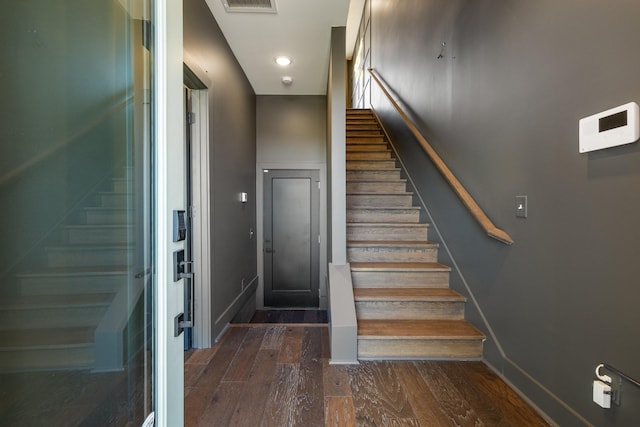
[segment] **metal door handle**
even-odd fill
[[[276,251],[271,248],[265,248],[265,252],[268,253],[276,253],[274,252]]]

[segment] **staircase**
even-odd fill
[[[95,360],[95,331],[109,309],[117,293],[127,286],[131,253],[131,235],[132,229],[128,187],[130,182],[124,178],[111,178],[105,190],[90,196],[86,206],[73,213],[69,223],[59,226],[52,244],[40,249],[32,267],[26,268],[14,275],[13,282],[17,288],[12,296],[0,298],[0,370],[4,372],[36,370],[71,369],[83,369],[92,368]]]
[[[401,358],[414,359],[476,359],[482,356],[484,335],[464,320],[465,297],[449,288],[449,267],[438,263],[438,244],[428,241],[428,224],[420,223],[420,208],[413,205],[413,194],[408,192],[387,140],[372,112],[368,110],[347,110],[346,178],[347,198],[347,258],[350,263],[358,325],[358,358],[385,359]]]

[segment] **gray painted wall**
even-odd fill
[[[329,210],[329,228],[330,239],[329,261],[337,265],[347,264],[346,251],[346,129],[347,67],[345,45],[346,27],[332,27],[328,88],[328,140],[327,151],[331,180],[329,184],[331,191]]]
[[[248,238],[250,229],[255,229],[255,209],[256,203],[255,180],[256,148],[256,99],[255,94],[238,63],[204,0],[184,0],[184,61],[208,89],[209,99],[209,111],[211,171],[211,230],[212,248],[211,257],[212,279],[211,289],[212,325],[212,336],[216,337],[251,295],[247,295],[255,286],[243,292],[256,277],[256,240]],[[240,192],[248,192],[249,202],[242,205],[239,200]]]
[[[638,425],[640,421],[640,390],[624,383],[622,406],[606,411],[590,401],[594,366],[604,361],[640,379],[638,327],[640,323],[638,243],[640,239],[640,143],[587,154],[578,154],[578,119],[630,101],[640,101],[640,57],[638,53],[640,4],[633,0],[622,0],[612,4],[594,1],[552,1],[372,0],[372,64],[396,92],[428,140],[497,225],[509,232],[516,242],[510,248],[486,237],[461,205],[411,137],[379,90],[372,90],[373,105],[398,142],[399,150],[460,270],[452,275],[452,286],[469,296],[465,280],[495,334],[486,344],[485,359],[561,425]],[[514,196],[529,196],[529,219],[517,219],[514,214]],[[469,301],[466,314],[474,324],[490,334],[479,310]],[[442,262],[452,262],[443,249]],[[447,44],[439,60],[443,41]]]
[[[258,96],[256,106],[257,140],[257,160],[256,189],[258,203],[257,208],[257,252],[258,270],[262,277],[263,269],[263,221],[263,169],[312,169],[320,171],[321,193],[319,218],[321,239],[320,254],[320,307],[326,308],[327,301],[325,284],[327,275],[326,248],[326,145],[327,141],[326,130],[326,96]],[[263,307],[264,280],[261,280],[257,291],[257,307]]]

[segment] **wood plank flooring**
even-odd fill
[[[266,427],[321,426],[548,426],[544,420],[482,362],[388,361],[369,361],[356,365],[330,365],[328,330],[325,325],[292,325],[246,324],[232,326],[221,340],[212,349],[194,350],[185,353],[185,426],[262,426]]]

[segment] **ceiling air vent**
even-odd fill
[[[275,0],[221,0],[227,12],[261,13],[277,13]]]

